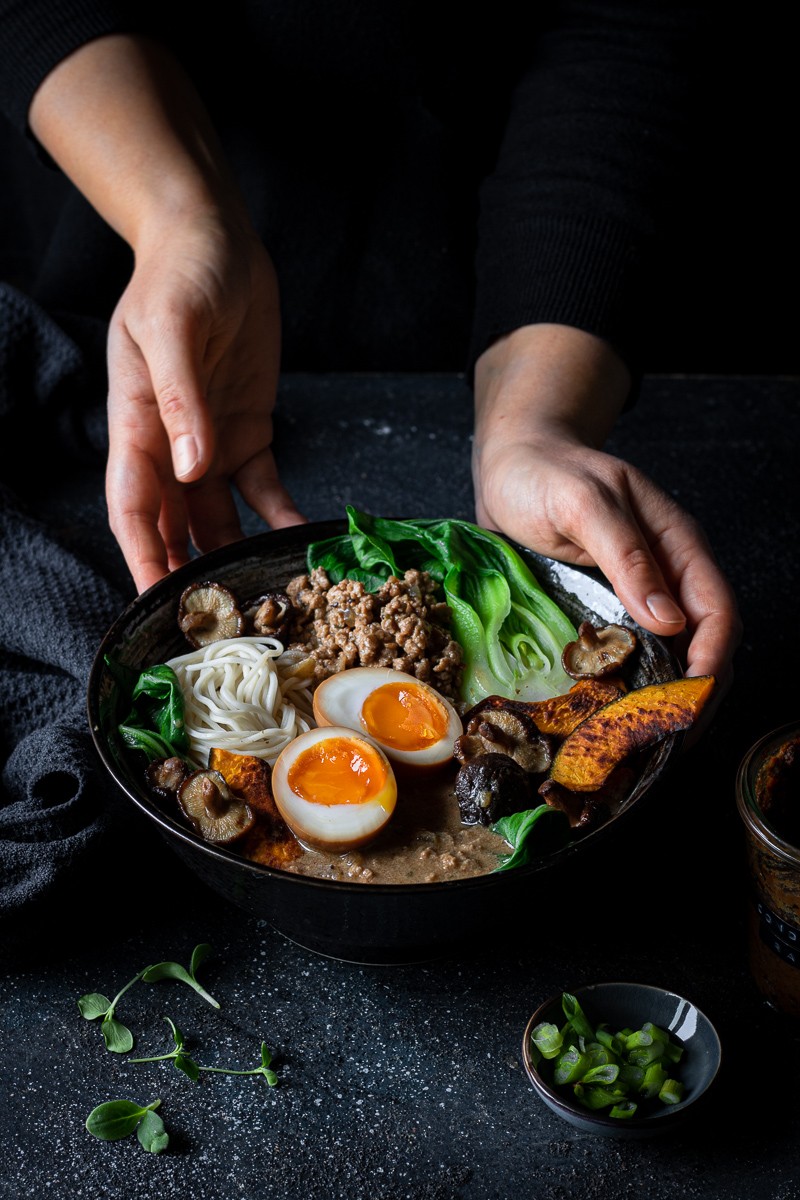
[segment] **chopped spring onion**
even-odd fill
[[[650,1022],[645,1022],[640,1029],[611,1030],[606,1022],[594,1028],[574,995],[564,992],[561,1005],[568,1022],[561,1028],[550,1022],[539,1023],[531,1035],[532,1046],[543,1058],[553,1060],[552,1081],[556,1087],[571,1087],[575,1098],[585,1107],[593,1110],[608,1109],[610,1117],[628,1119],[638,1112],[640,1101],[659,1101],[667,1105],[679,1103],[684,1097],[685,1085],[670,1075],[670,1071],[683,1055],[683,1047],[671,1038],[669,1032]]]

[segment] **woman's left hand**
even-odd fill
[[[517,331],[485,352],[476,367],[476,431],[473,467],[477,520],[552,558],[601,569],[630,615],[644,628],[663,637],[675,637],[685,656],[687,675],[712,674],[718,679],[718,700],[732,681],[732,659],[741,637],[741,623],[733,590],[719,567],[707,539],[696,520],[641,471],[599,449],[627,392],[628,378],[623,364],[606,344],[580,331],[558,326],[531,326]]]

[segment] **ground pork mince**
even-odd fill
[[[462,651],[449,630],[450,608],[442,599],[438,586],[426,571],[406,570],[402,579],[392,576],[376,593],[369,593],[361,582],[347,579],[333,585],[322,567],[293,579],[286,588],[295,610],[289,642],[307,650],[315,660],[315,683],[352,666],[381,666],[403,671],[429,684],[453,701],[458,700],[462,669]]]

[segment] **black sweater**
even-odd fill
[[[6,164],[4,234],[0,236],[0,275],[56,314],[107,320],[131,270],[130,252],[33,145],[25,120],[37,85],[66,54],[94,37],[117,31],[144,32],[169,44],[188,68],[215,121],[255,222],[277,266],[282,295],[285,369],[463,369],[502,332],[536,321],[568,323],[609,339],[635,367],[637,346],[653,285],[650,256],[669,227],[670,210],[684,185],[685,151],[707,14],[702,5],[643,0],[536,4],[529,16],[502,0],[469,16],[461,6],[298,0],[231,0],[208,26],[187,6],[80,0],[0,0],[0,106],[8,119],[1,146]]]

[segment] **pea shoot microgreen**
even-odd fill
[[[147,966],[129,981],[111,1001],[102,993],[88,993],[78,999],[79,1010],[87,1021],[102,1018],[101,1031],[107,1049],[114,1053],[127,1053],[134,1047],[133,1033],[115,1017],[116,1006],[124,994],[138,981],[155,982],[164,979],[172,979],[184,982],[215,1008],[219,1009],[220,1005],[202,986],[197,979],[196,974],[198,968],[211,952],[211,946],[205,943],[195,946],[188,970],[176,962],[166,961]]]
[[[121,998],[142,976],[144,972],[138,972],[117,994],[112,1001],[100,993],[88,993],[78,999],[78,1007],[83,1017],[90,1021],[102,1018],[101,1031],[107,1049],[114,1053],[126,1053],[132,1049],[134,1041],[132,1032],[114,1016],[116,1007]]]
[[[162,1118],[154,1111],[161,1103],[160,1099],[155,1099],[150,1105],[140,1106],[129,1100],[120,1099],[103,1103],[92,1110],[85,1122],[86,1128],[96,1139],[107,1141],[120,1140],[128,1136],[136,1130],[138,1140],[145,1150],[152,1153],[159,1153],[167,1147],[169,1140]]]
[[[183,1034],[169,1017],[164,1017],[171,1029],[174,1043],[174,1050],[161,1055],[129,1059],[127,1063],[140,1063],[173,1060],[176,1068],[186,1074],[195,1083],[199,1077],[200,1067],[188,1054],[185,1049],[185,1040]]]
[[[83,1018],[92,1021],[100,1019],[103,1038],[108,1050],[120,1054],[130,1052],[134,1043],[133,1033],[115,1016],[116,1006],[128,990],[139,981],[151,983],[166,979],[185,983],[217,1010],[221,1005],[204,989],[197,979],[197,970],[211,952],[210,944],[202,943],[194,947],[188,969],[173,961],[165,961],[147,966],[130,980],[112,1000],[100,993],[88,993],[80,997],[77,1003]],[[144,1107],[124,1098],[101,1104],[92,1110],[85,1122],[87,1131],[98,1139],[108,1141],[120,1140],[136,1131],[139,1142],[149,1153],[161,1153],[170,1141],[161,1118],[154,1110],[162,1103],[159,1098]],[[262,1076],[270,1088],[278,1085],[278,1077],[271,1065],[273,1057],[266,1043],[261,1042],[260,1065],[250,1069],[239,1069],[199,1065],[187,1051],[185,1035],[169,1017],[164,1017],[171,1030],[173,1048],[161,1055],[128,1059],[129,1064],[170,1061],[193,1082],[197,1082],[201,1072],[248,1076]]]
[[[241,1069],[223,1068],[199,1065],[186,1051],[184,1035],[169,1017],[164,1017],[172,1032],[174,1049],[160,1055],[127,1059],[129,1064],[165,1061],[173,1061],[176,1068],[184,1073],[194,1082],[198,1080],[200,1072],[209,1072],[236,1075],[262,1075],[269,1086],[274,1087],[278,1082],[277,1074],[271,1068],[272,1056],[266,1043],[261,1043],[261,1062],[259,1066],[251,1069]]]
[[[266,1043],[262,1042],[261,1047],[261,1064],[255,1068],[242,1070],[238,1069],[207,1067],[200,1067],[201,1071],[218,1072],[233,1075],[247,1076],[252,1075],[262,1075],[269,1087],[275,1087],[278,1083],[277,1075],[270,1065],[273,1057]]]
[[[165,961],[150,966],[141,974],[144,982],[155,982],[162,979],[174,979],[185,983],[192,988],[204,999],[215,1008],[219,1009],[220,1005],[202,986],[196,978],[197,969],[213,950],[209,944],[199,944],[194,948],[188,971],[177,962]]]

